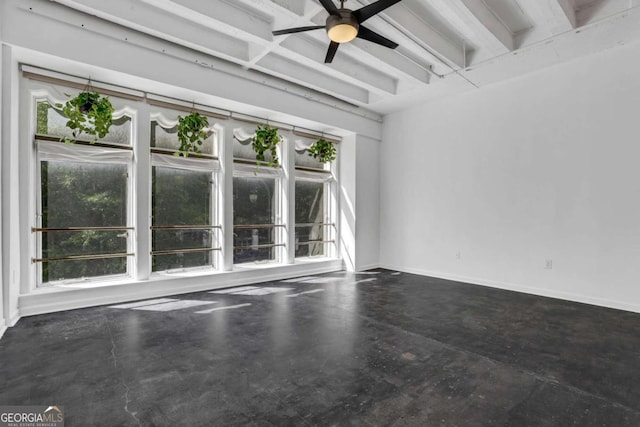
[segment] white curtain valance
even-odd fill
[[[253,138],[255,134],[253,133],[249,133],[246,129],[242,128],[234,128],[233,130],[233,134],[234,138],[240,142],[240,143],[245,145],[249,143]]]
[[[316,172],[312,171],[300,170],[296,169],[295,174],[296,179],[308,181],[321,182],[330,182],[336,180],[330,171],[323,172],[321,171]]]
[[[234,163],[234,176],[241,177],[280,177],[284,175],[284,171],[279,167],[271,167],[264,165],[257,166],[259,165],[238,163]]]
[[[300,154],[304,153],[304,151],[308,150],[314,143],[314,141],[307,139],[296,139],[295,142],[295,151],[299,153]]]
[[[70,144],[58,142],[44,141],[37,141],[37,148],[38,154],[41,160],[76,161],[99,163],[120,164],[130,162],[134,156],[132,150],[107,147],[83,145],[77,144]]]
[[[151,161],[153,166],[157,166],[181,169],[187,169],[192,171],[209,172],[218,172],[220,169],[220,162],[216,159],[212,159],[192,157],[184,157],[167,154],[151,153]]]

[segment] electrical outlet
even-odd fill
[[[551,270],[553,267],[553,261],[551,259],[547,259],[545,263],[545,269]]]

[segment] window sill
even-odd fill
[[[137,280],[127,277],[110,280],[72,283],[36,289],[19,297],[20,316],[27,316],[67,310],[161,297],[273,281],[278,281],[303,276],[339,271],[343,269],[343,260],[335,258],[320,257],[316,258],[297,258],[294,264],[269,263],[245,265],[236,265],[232,271],[220,271],[209,269],[198,269],[179,271],[154,273],[148,280]]]
[[[222,273],[222,271],[209,267],[197,267],[193,268],[170,270],[151,273],[149,280],[151,281],[158,280],[162,280],[178,278],[199,277],[204,277],[216,275]]]

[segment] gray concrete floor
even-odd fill
[[[217,293],[204,292],[171,297],[174,301],[141,302],[136,306],[101,307],[24,318],[0,340],[0,405],[63,405],[67,426],[149,426],[276,425],[555,426],[640,426],[640,315],[608,309],[383,270],[363,274],[334,273],[300,281],[275,282]]]

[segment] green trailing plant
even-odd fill
[[[256,155],[256,160],[258,161],[258,165],[263,162],[272,167],[280,165],[277,153],[277,148],[282,139],[278,132],[277,128],[266,125],[259,125],[256,130],[252,142],[252,147]],[[265,153],[271,153],[272,159],[269,163],[266,160]]]
[[[206,129],[209,125],[208,119],[195,111],[184,117],[178,115],[178,125],[177,134],[180,144],[180,148],[174,155],[179,156],[189,157],[189,153],[201,153],[200,147],[209,135]]]
[[[323,163],[328,163],[336,159],[336,149],[333,142],[322,139],[319,139],[308,149],[309,155]]]
[[[83,133],[90,136],[90,142],[94,143],[100,138],[104,138],[108,133],[112,123],[114,109],[108,97],[102,97],[99,93],[90,91],[84,91],[67,101],[64,105],[56,103],[56,107],[61,108],[63,113],[68,119],[66,126],[72,130],[73,139],[65,136],[62,140],[68,143],[74,143]]]

